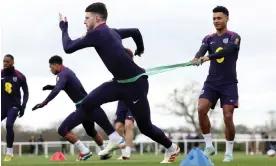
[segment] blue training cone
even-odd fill
[[[185,159],[180,163],[180,166],[214,166],[214,165],[209,158],[204,155],[203,151],[199,148],[193,148],[187,155]]]

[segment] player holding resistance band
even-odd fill
[[[72,41],[68,33],[68,23],[66,19],[60,19],[60,26],[62,33],[62,40],[64,51],[69,54],[81,49],[89,47],[94,47],[105,65],[115,78],[112,81],[106,82],[101,85],[88,94],[83,100],[81,104],[81,111],[77,111],[73,121],[71,121],[71,125],[77,126],[83,121],[84,115],[88,112],[98,112],[94,109],[105,103],[121,100],[123,100],[135,118],[139,130],[145,135],[164,146],[167,150],[166,151],[164,160],[160,163],[172,163],[180,151],[179,147],[175,144],[165,135],[163,131],[151,123],[150,109],[147,97],[148,91],[148,83],[147,76],[143,76],[136,81],[131,83],[121,84],[117,81],[134,77],[145,72],[146,71],[134,63],[132,59],[125,50],[122,44],[122,39],[132,37],[137,46],[137,50],[135,51],[135,55],[140,55],[143,53],[144,49],[142,37],[138,29],[111,29],[106,24],[108,14],[105,4],[101,3],[93,3],[86,8],[85,13],[86,11],[85,23],[88,31],[85,36]],[[115,132],[105,130],[110,140],[106,148],[98,153],[100,156],[108,154],[117,149],[125,145],[125,140]]]
[[[200,48],[192,62],[195,62],[199,60],[203,63],[210,60],[210,64],[209,73],[205,82],[199,98],[198,109],[198,114],[200,125],[206,145],[205,153],[207,156],[215,154],[215,149],[213,145],[210,130],[210,122],[207,114],[211,107],[213,110],[219,98],[220,102],[223,111],[225,126],[226,148],[224,162],[229,162],[233,160],[233,149],[235,134],[235,127],[233,121],[233,117],[234,109],[238,107],[238,84],[236,68],[236,64],[240,47],[241,38],[237,33],[227,30],[227,23],[229,19],[229,14],[228,9],[222,6],[218,6],[213,9],[213,22],[217,32],[213,34],[207,36],[203,39],[202,44]],[[208,50],[209,56],[204,56]]]

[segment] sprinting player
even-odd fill
[[[76,104],[77,111],[81,101],[87,94],[80,81],[77,77],[73,71],[63,65],[63,61],[61,57],[56,55],[50,58],[49,61],[51,71],[55,76],[57,74],[56,85],[47,85],[43,87],[43,90],[51,90],[51,92],[48,96],[45,101],[40,104],[38,104],[32,109],[35,110],[43,107],[47,104],[58,95],[61,90],[64,90],[72,101]],[[78,160],[85,160],[92,156],[92,152],[83,144],[71,130],[68,126],[68,122],[69,123],[74,120],[73,118],[76,112],[73,112],[63,121],[58,130],[59,134],[71,143],[80,151]],[[99,107],[97,109],[97,114],[98,115],[87,114],[87,116],[82,123],[82,124],[87,134],[94,139],[96,143],[102,150],[104,149],[103,144],[103,140],[101,136],[97,132],[94,127],[94,121],[102,127],[101,120],[108,120],[108,119],[104,111]],[[101,157],[101,159],[107,159],[112,156],[109,154]],[[112,125],[106,127],[112,127]]]
[[[116,113],[115,128],[118,133],[122,136],[124,136],[126,142],[125,145],[126,147],[121,149],[121,156],[117,159],[120,160],[125,160],[130,159],[131,155],[131,151],[133,143],[133,136],[134,122],[134,118],[131,112],[127,107],[124,102],[125,101],[120,100],[118,103]],[[130,49],[126,49],[126,50],[133,59],[133,53]]]
[[[13,126],[17,116],[21,117],[25,114],[24,113],[28,100],[29,96],[28,87],[27,83],[26,78],[23,74],[14,68],[14,58],[12,55],[8,54],[6,56],[5,54],[3,61],[3,65],[4,69],[1,72],[1,121],[7,118],[6,125],[6,132],[7,152],[4,161],[11,161],[14,155],[13,156],[13,151],[14,133]],[[24,94],[22,104],[21,101],[21,95],[20,88],[22,88]]]
[[[163,131],[151,123],[150,109],[147,97],[148,89],[148,83],[147,76],[140,77],[138,80],[132,83],[121,84],[117,81],[134,77],[145,72],[146,71],[135,64],[132,59],[125,50],[122,44],[122,39],[132,37],[137,46],[137,50],[135,51],[135,55],[140,55],[143,53],[144,49],[142,37],[138,29],[111,29],[106,24],[108,13],[105,4],[101,3],[93,3],[86,8],[85,23],[88,31],[85,36],[72,41],[68,34],[68,23],[65,17],[63,21],[62,15],[60,15],[60,26],[62,33],[62,39],[64,51],[68,54],[87,47],[94,47],[105,65],[115,78],[112,81],[106,82],[101,85],[92,91],[89,95],[85,97],[81,104],[82,106],[83,112],[92,111],[96,108],[105,103],[121,100],[125,102],[126,106],[130,109],[137,123],[138,127],[141,132],[155,141],[163,145],[167,149],[164,160],[160,163],[172,163],[179,152],[179,147],[166,137]],[[103,151],[99,151],[98,155],[105,155],[125,145],[124,139],[120,136],[112,133],[109,137],[110,141]],[[77,125],[81,123],[82,119],[76,119],[73,123]],[[79,117],[83,117],[80,114]]]
[[[227,28],[227,25],[229,17],[228,9],[222,6],[218,6],[213,9],[213,22],[217,32],[213,34],[207,36],[203,39],[202,44],[193,61],[194,62],[199,60],[203,63],[210,60],[210,64],[209,73],[205,82],[199,98],[198,113],[200,125],[206,145],[205,153],[207,156],[215,154],[215,148],[213,147],[210,130],[210,122],[207,114],[211,107],[213,110],[219,98],[220,102],[223,112],[225,125],[226,149],[225,155],[224,162],[229,162],[233,160],[233,149],[235,134],[235,127],[233,121],[233,117],[234,109],[238,107],[238,94],[236,64],[240,47],[241,38],[237,33],[229,31]],[[209,56],[204,56],[208,50]]]

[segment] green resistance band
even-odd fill
[[[182,67],[184,67],[194,65],[199,65],[202,63],[199,61],[195,62],[190,62],[182,63],[171,65],[162,66],[146,69],[146,72],[138,75],[134,77],[128,79],[122,80],[117,80],[118,83],[129,83],[137,81],[139,78],[145,75],[150,76],[150,75],[154,75],[160,73],[165,72],[176,69]]]
[[[81,104],[82,100],[81,100],[77,102],[74,104],[77,105]]]

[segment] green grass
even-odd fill
[[[125,161],[119,161],[115,159],[119,156],[113,156],[110,160],[102,161],[94,153],[92,157],[86,161],[76,162],[76,157],[68,155],[66,161],[58,161],[60,162],[53,161],[49,161],[49,159],[42,156],[24,156],[20,157],[18,156],[14,157],[11,162],[3,162],[3,155],[1,161],[3,166],[30,166],[34,165],[41,166],[68,166],[72,165],[79,166],[117,166],[121,165],[126,166],[155,166],[160,165],[159,162],[163,159],[163,155],[156,156],[152,154],[145,154],[142,156],[135,154],[132,156],[131,160]],[[264,155],[262,156],[258,155],[252,156],[247,156],[243,154],[235,154],[233,163],[222,163],[223,155],[221,154],[211,157],[212,162],[217,166],[276,166],[276,157],[270,158]],[[174,164],[170,164],[171,166],[175,165],[175,166],[179,165],[182,160],[183,160],[185,156],[179,155]]]

